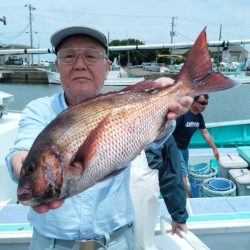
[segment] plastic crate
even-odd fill
[[[237,150],[240,156],[245,159],[248,163],[249,165],[250,163],[250,146],[240,146],[242,147],[237,147]]]
[[[229,171],[230,179],[235,183],[237,191],[236,192],[238,196],[243,196],[250,195],[250,170],[248,169],[232,169],[230,170]]]
[[[220,177],[229,179],[229,170],[232,169],[239,169],[246,168],[248,167],[248,163],[239,155],[235,154],[227,154],[229,155],[224,155],[220,156],[219,165],[219,174],[218,174]]]

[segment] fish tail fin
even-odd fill
[[[208,93],[216,91],[223,90],[234,87],[238,83],[218,72],[212,72],[212,65],[211,60],[208,49],[206,38],[206,29],[205,27],[198,37],[190,51],[186,60],[180,72],[175,81],[176,83],[181,82],[184,84],[183,90],[183,94],[187,93],[195,95]]]

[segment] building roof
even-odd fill
[[[0,49],[27,49],[32,48],[30,46],[19,44],[10,44],[8,45],[0,45]]]

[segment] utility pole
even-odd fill
[[[173,42],[173,38],[176,34],[176,32],[174,30],[174,23],[175,19],[177,19],[176,15],[175,17],[172,17],[171,28],[170,34],[171,38],[171,45]]]
[[[6,17],[4,15],[3,18],[0,18],[0,21],[3,22],[4,25],[6,25]]]
[[[37,9],[31,6],[33,5],[29,4],[26,4],[25,7],[28,7],[29,11],[29,16],[30,32],[30,45],[32,49],[33,47],[33,38],[32,23],[32,11],[36,10]],[[33,63],[33,54],[31,54],[31,66]]]
[[[171,40],[171,45],[173,42],[173,38],[176,34],[176,32],[174,30],[174,23],[175,19],[177,19],[176,15],[175,17],[172,17],[171,28],[170,34]],[[173,62],[171,54],[172,54],[172,49],[170,49],[170,61],[172,66]]]

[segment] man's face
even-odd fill
[[[199,113],[204,111],[208,104],[208,100],[202,95],[195,101],[194,101],[193,105],[195,105],[195,108]]]
[[[107,77],[108,72],[110,67],[110,61],[104,57],[105,53],[105,49],[99,42],[92,38],[87,36],[73,36],[64,40],[58,49],[58,53],[57,54],[59,58],[56,61],[56,66],[59,73],[63,88],[65,92],[65,97],[68,105],[76,104],[81,102],[100,93],[102,87]],[[70,54],[67,49],[73,49],[77,49],[77,55],[73,61],[67,64],[63,58],[69,58]],[[97,60],[92,61],[87,59],[91,57],[88,56],[89,53],[88,50],[93,51],[97,51],[99,56]],[[66,56],[68,57],[63,57],[60,60],[60,55]]]

